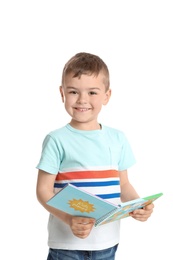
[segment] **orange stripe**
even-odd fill
[[[103,170],[98,171],[78,171],[72,172],[58,173],[56,177],[56,179],[57,181],[62,180],[82,179],[87,179],[102,178],[119,177],[119,172],[116,170]]]

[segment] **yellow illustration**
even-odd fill
[[[81,199],[78,200],[74,199],[73,200],[69,200],[70,207],[74,209],[75,210],[82,212],[82,213],[87,212],[87,213],[94,212],[95,210],[94,205],[89,203],[88,201],[84,201]]]

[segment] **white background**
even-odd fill
[[[103,123],[124,131],[130,142],[138,162],[129,171],[129,178],[141,196],[146,196],[154,193],[163,192],[164,196],[155,202],[155,209],[151,218],[145,224],[129,218],[122,221],[121,232],[121,240],[116,260],[136,259],[173,259],[172,246],[172,235],[173,229],[172,216],[173,191],[172,187],[173,123],[173,97],[172,93],[173,81],[173,13],[172,1],[165,0],[127,1],[78,0],[48,1],[42,0],[18,1],[6,1],[0,2],[0,120],[1,124],[0,131],[1,185],[1,201],[0,230],[1,242],[0,259],[39,260],[46,259],[48,249],[47,244],[47,224],[48,214],[37,201],[35,191],[37,174],[36,165],[40,157],[42,141],[47,133],[66,124],[69,120],[62,104],[58,90],[60,83],[63,64],[76,53],[82,51],[90,52],[100,56],[107,64],[110,70],[112,95],[110,102],[103,110],[99,120]]]

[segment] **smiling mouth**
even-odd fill
[[[79,108],[75,107],[75,110],[82,112],[85,112],[91,110],[91,108]]]

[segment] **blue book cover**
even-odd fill
[[[71,184],[67,184],[67,185],[54,195],[51,199],[47,201],[47,204],[53,207],[65,212],[74,216],[89,217],[96,219],[95,226],[97,226],[111,222],[128,216],[130,211],[131,212],[137,208],[141,208],[163,195],[162,193],[155,194],[144,198],[141,198],[117,205],[109,202],[95,195],[88,193],[80,188],[77,187]]]

